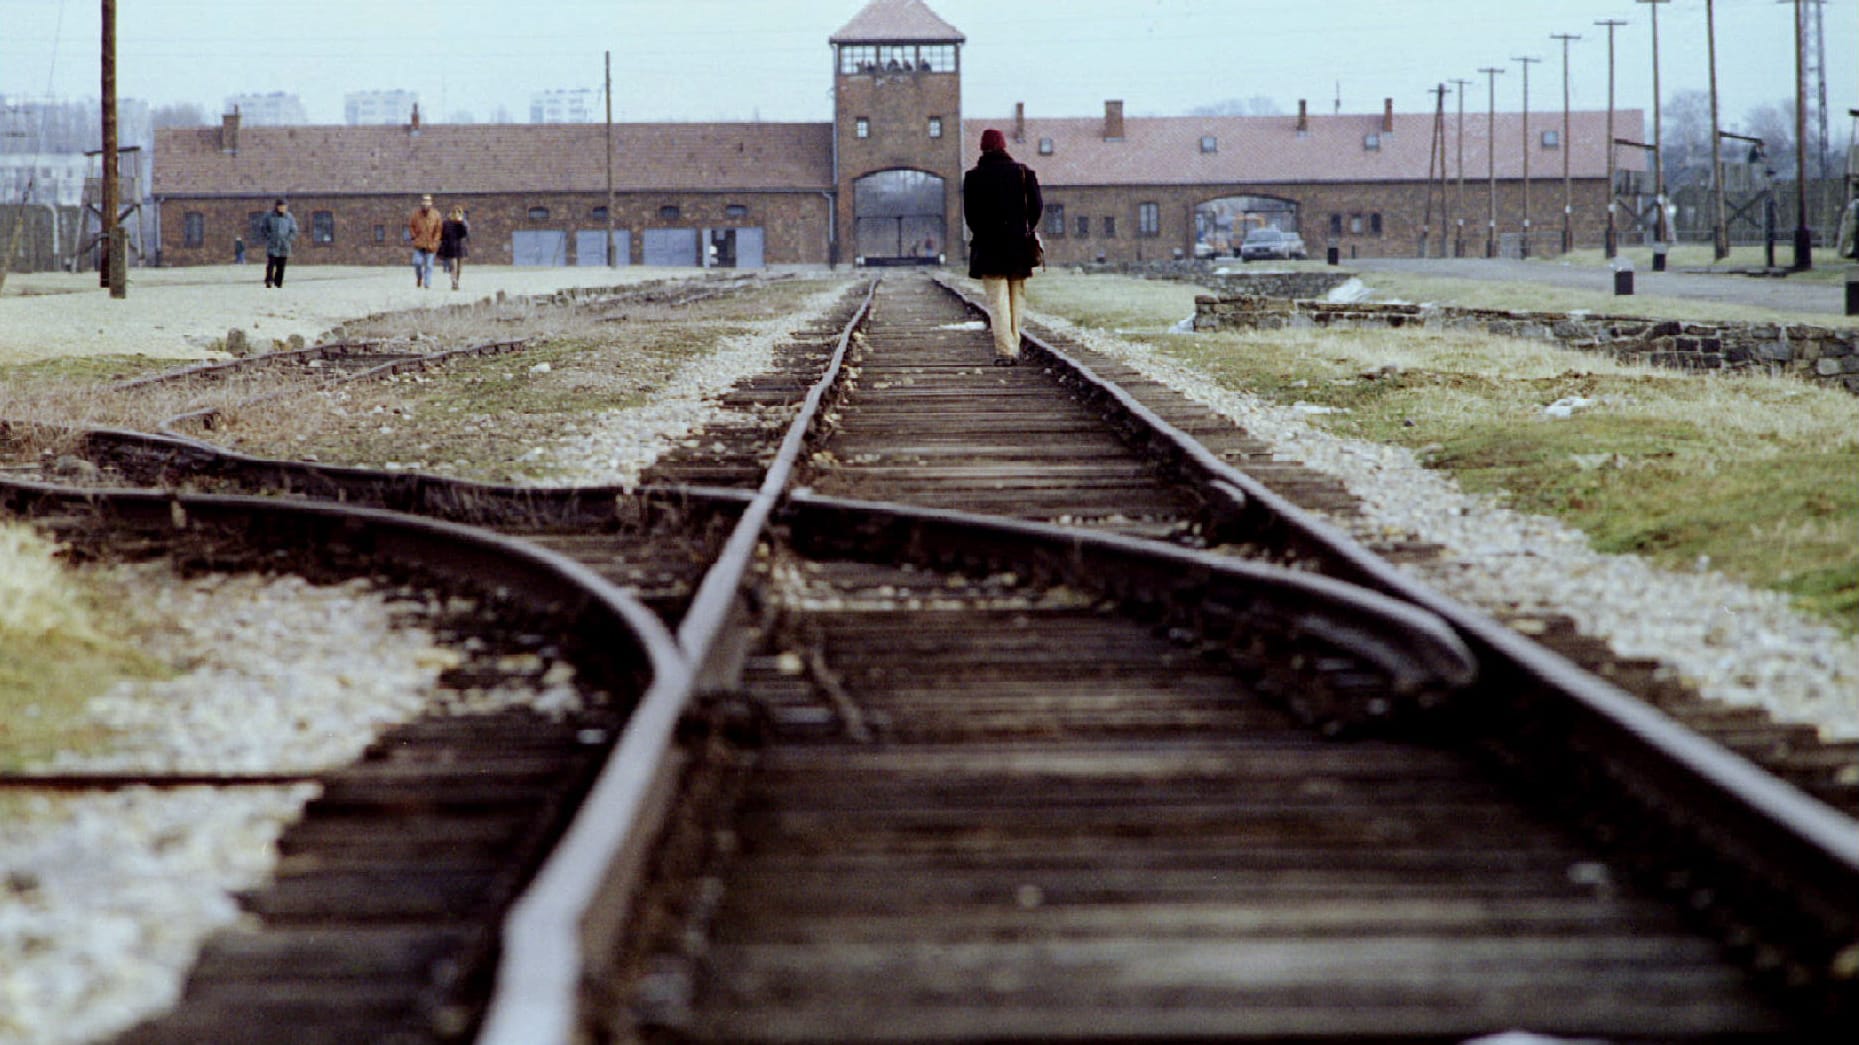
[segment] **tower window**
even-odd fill
[[[870,136],[870,121],[869,117],[861,116],[856,118],[855,123],[855,136],[860,139],[868,139]]]
[[[839,72],[843,75],[852,75],[860,73],[869,73],[875,71],[877,63],[877,47],[870,45],[850,45],[839,48]]]
[[[928,134],[931,139],[940,139],[943,135],[943,119],[939,116],[933,116],[928,118]]]

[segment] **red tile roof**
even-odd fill
[[[1296,116],[1128,117],[1121,141],[1104,140],[1105,118],[1027,118],[1023,142],[1009,141],[1009,150],[1050,185],[1107,185],[1393,181],[1426,181],[1434,120],[1432,114],[1395,114],[1392,133],[1383,133],[1383,114],[1310,116],[1308,134],[1299,136]],[[1571,176],[1582,178],[1605,178],[1606,111],[1571,113]],[[1521,113],[1499,113],[1496,118],[1496,175],[1502,180],[1522,177],[1523,126]],[[1466,114],[1463,169],[1467,182],[1487,177],[1487,118]],[[1530,154],[1531,180],[1561,177],[1563,152],[1537,148]],[[1012,136],[1013,118],[983,120],[964,118],[964,142],[976,142],[983,128],[1000,128]],[[1543,131],[1562,131],[1560,111],[1530,114],[1530,137],[1539,143]],[[1446,168],[1450,177],[1458,174],[1457,115],[1446,116]],[[1616,135],[1635,138],[1644,118],[1639,110],[1616,111]],[[1620,169],[1639,170],[1647,166],[1642,150],[1621,147],[1615,159]],[[1051,155],[1039,153],[1041,138],[1053,140]],[[1212,136],[1216,151],[1203,151],[1202,138]],[[1368,135],[1377,135],[1378,149],[1364,147]]]
[[[900,43],[963,43],[965,36],[938,16],[921,0],[873,0],[829,39],[832,44]]]
[[[222,153],[220,128],[157,130],[153,190],[156,195],[262,195],[328,193],[460,193],[604,191],[606,184],[604,124],[439,124],[423,126],[416,136],[404,126],[277,126],[240,128],[238,154]],[[819,123],[629,123],[613,125],[615,190],[830,190],[833,186],[831,124]]]

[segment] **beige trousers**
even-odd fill
[[[983,277],[982,281],[987,302],[997,356],[1014,357],[1019,356],[1025,300],[1025,280],[996,277]]]

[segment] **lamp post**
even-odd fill
[[[1711,162],[1713,193],[1713,258],[1720,261],[1728,257],[1730,250],[1726,218],[1722,160],[1719,97],[1714,22],[1714,0],[1706,0],[1707,30],[1707,44],[1711,117]]]
[[[1797,225],[1794,236],[1794,271],[1807,271],[1812,269],[1811,232],[1808,221],[1806,150],[1806,95],[1805,16],[1803,0],[1794,0],[1796,55],[1796,83]]]
[[[1606,195],[1606,227],[1604,239],[1604,255],[1610,260],[1618,255],[1618,232],[1616,220],[1616,209],[1615,182],[1616,178],[1615,111],[1615,29],[1628,23],[1618,20],[1608,19],[1595,22],[1608,30],[1608,102],[1606,126],[1607,176]]]
[[[1495,78],[1506,70],[1494,67],[1485,67],[1478,70],[1488,76],[1488,129],[1487,138],[1488,194],[1488,219],[1485,257],[1494,259],[1497,254],[1496,185],[1495,162],[1496,147],[1495,136]]]
[[[1636,0],[1636,2],[1651,5],[1652,68],[1653,104],[1654,111],[1652,161],[1656,212],[1654,235],[1658,245],[1668,243],[1665,188],[1663,178],[1662,155],[1662,130],[1658,18],[1658,6],[1670,0]],[[1660,267],[1658,263],[1663,257],[1663,253],[1655,252],[1655,268]]]
[[[1526,56],[1512,58],[1522,65],[1522,127],[1521,134],[1522,156],[1522,214],[1520,251],[1523,258],[1531,257],[1530,161],[1531,143],[1529,112],[1529,67],[1541,59]]]
[[[1464,131],[1464,89],[1471,81],[1456,78],[1453,82],[1458,88],[1458,104],[1456,136],[1456,180],[1454,210],[1456,219],[1455,230],[1454,257],[1464,256]]]
[[[1571,131],[1569,44],[1582,38],[1573,34],[1552,34],[1552,38],[1561,41],[1563,48],[1563,123],[1561,146],[1563,165],[1563,217],[1561,239],[1561,253],[1566,254],[1573,250],[1571,154],[1573,146]]]

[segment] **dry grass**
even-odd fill
[[[1528,341],[1440,331],[1312,331],[1184,335],[1169,332],[1195,292],[1144,281],[1075,276],[1038,280],[1032,307],[1150,344],[1226,386],[1288,405],[1299,401],[1340,410],[1311,422],[1356,438],[1407,446],[1470,490],[1491,493],[1523,511],[1552,515],[1587,533],[1598,550],[1645,555],[1668,567],[1689,569],[1702,560],[1746,583],[1789,593],[1802,608],[1852,632],[1859,630],[1859,471],[1859,397],[1784,378],[1714,376],[1618,364],[1606,357]],[[1593,401],[1566,421],[1549,418],[1543,408],[1569,396]]]
[[[790,313],[830,283],[798,279],[768,283],[685,306],[656,302],[622,302],[607,308],[536,306],[498,318],[498,339],[530,338],[530,346],[519,354],[458,360],[436,370],[332,388],[314,395],[259,403],[228,411],[210,436],[244,453],[364,466],[404,468],[485,482],[518,483],[548,481],[558,473],[541,450],[577,434],[607,413],[641,405],[726,341],[751,333],[751,324]],[[451,316],[451,325],[417,316],[397,316],[347,326],[352,337],[400,337],[415,323],[419,336],[441,345],[484,338],[485,321]]]

